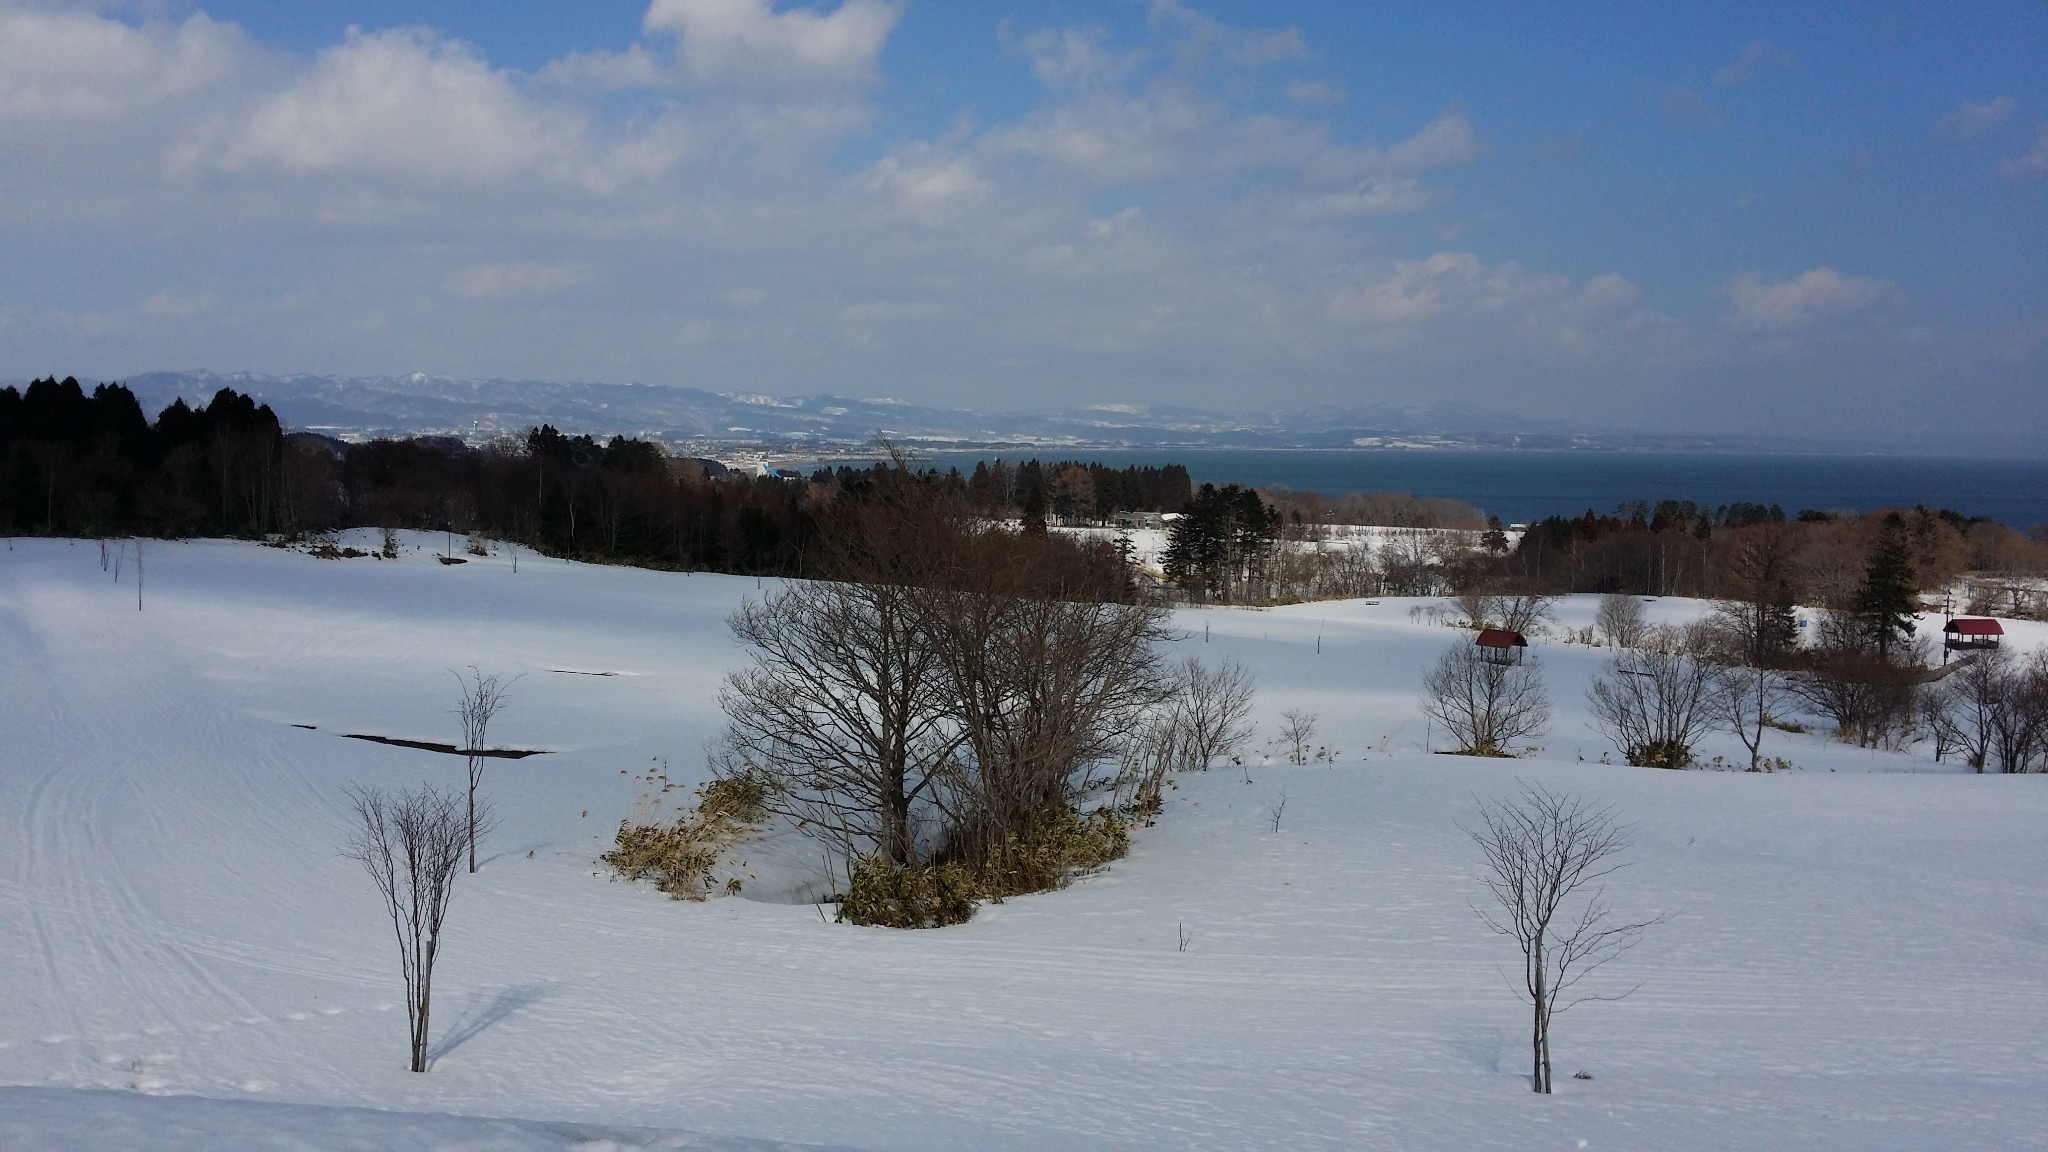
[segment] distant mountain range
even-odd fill
[[[221,388],[233,388],[271,406],[288,427],[344,439],[436,434],[480,441],[542,424],[602,438],[620,434],[654,439],[695,451],[734,450],[829,455],[872,449],[878,435],[923,449],[1306,448],[1541,448],[1545,449],[1768,450],[1813,446],[1753,438],[1600,432],[1444,404],[1298,408],[1253,414],[1218,412],[1167,405],[1119,405],[995,413],[914,405],[887,398],[780,397],[653,385],[463,379],[423,374],[390,377],[281,376],[198,371],[148,373],[122,379],[152,415],[178,398],[201,404]]]

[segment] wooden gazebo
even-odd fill
[[[1491,663],[1509,665],[1519,664],[1528,643],[1523,633],[1507,629],[1485,628],[1478,633],[1475,643],[1483,658]]]
[[[2001,624],[1996,619],[1963,617],[1950,620],[1944,626],[1944,648],[1949,651],[1972,651],[1996,649],[2001,647],[2004,634]]]

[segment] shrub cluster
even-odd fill
[[[966,922],[979,902],[1062,888],[1074,877],[1098,869],[1129,852],[1129,816],[1107,807],[1083,815],[1065,807],[1035,817],[1020,831],[952,859],[943,855],[934,863],[900,865],[879,854],[868,855],[856,863],[838,915],[843,922],[897,928],[928,928]]]
[[[697,789],[697,803],[665,822],[657,818],[658,800],[650,804],[645,793],[633,816],[621,824],[614,847],[600,858],[626,880],[652,879],[657,889],[677,899],[702,900],[716,888],[716,869],[726,852],[767,818],[760,784],[743,778],[722,778],[710,782]],[[727,890],[737,892],[739,880],[729,881]],[[657,797],[668,786],[664,783],[650,793]],[[651,783],[661,778],[652,774],[645,779]]]

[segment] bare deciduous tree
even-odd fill
[[[751,772],[766,784],[767,806],[841,851],[849,861],[874,850],[900,866],[921,862],[912,813],[924,801],[959,740],[944,709],[936,655],[917,590],[892,583],[796,583],[745,603],[728,620],[733,636],[748,647],[751,665],[729,674],[718,698],[728,720],[719,773]]]
[[[1870,649],[1861,633],[1862,624],[1853,613],[1829,611],[1819,614],[1818,643],[1804,655],[1801,668],[1787,676],[1789,686],[1810,708],[1834,721],[1837,737],[1867,747],[1904,748],[1910,741],[1923,705],[1928,646],[1923,638],[1908,646],[1897,646],[1889,658]]]
[[[1997,649],[1976,653],[1926,694],[1925,715],[1936,741],[1937,753],[1960,752],[1967,763],[1979,772],[1992,768],[2007,773],[2031,771],[2048,753],[2048,653],[2037,653],[2022,662]]]
[[[1513,591],[1475,590],[1463,592],[1452,598],[1452,603],[1466,618],[1467,625],[1475,630],[1494,626],[1530,635],[1553,616],[1555,598],[1544,594],[1523,590]]]
[[[1231,656],[1212,669],[1197,657],[1188,657],[1181,665],[1177,676],[1175,720],[1180,730],[1179,749],[1188,767],[1207,771],[1218,757],[1228,757],[1241,749],[1254,730],[1250,719],[1255,693],[1255,678],[1249,669]]]
[[[1501,627],[1527,635],[1535,635],[1544,624],[1553,618],[1555,598],[1549,595],[1526,591],[1513,591],[1496,596],[1496,614]]]
[[[1496,625],[1498,616],[1497,597],[1490,592],[1482,590],[1468,590],[1451,598],[1452,605],[1464,616],[1467,628],[1479,629]]]
[[[1514,665],[1489,660],[1476,646],[1459,640],[1448,647],[1425,680],[1423,707],[1426,714],[1453,735],[1465,755],[1506,756],[1511,741],[1538,735],[1547,727],[1550,713],[1537,659],[1533,655]]]
[[[1307,762],[1309,755],[1309,747],[1316,733],[1319,714],[1312,711],[1297,708],[1284,711],[1278,739],[1279,743],[1286,748],[1286,758],[1291,764],[1301,765]]]
[[[1167,776],[1175,769],[1193,763],[1192,757],[1184,751],[1185,725],[1177,708],[1170,705],[1166,710],[1135,726],[1119,749],[1119,768],[1113,787],[1115,805],[1120,808],[1128,806],[1147,819],[1162,807]]]
[[[1726,592],[1731,596],[1717,607],[1716,617],[1733,636],[1744,661],[1754,666],[1781,667],[1798,642],[1798,622],[1792,605],[1800,576],[1793,535],[1781,524],[1764,524],[1744,529],[1727,565]]]
[[[1991,751],[2000,771],[2008,773],[2026,772],[2048,766],[2048,652],[2037,651],[2009,675],[2004,707],[1997,712]]]
[[[1170,682],[1159,673],[1157,646],[1167,636],[1165,610],[1151,604],[1087,602],[999,592],[981,588],[944,592],[933,600],[947,712],[960,727],[959,770],[942,795],[955,843],[970,857],[993,861],[1005,856],[1036,821],[1072,807],[1078,772],[1115,753],[1124,736],[1167,696]]]
[[[415,1073],[427,1070],[433,970],[441,952],[442,931],[465,846],[474,828],[488,828],[492,819],[487,803],[466,813],[462,796],[423,785],[419,790],[388,793],[378,789],[352,788],[349,792],[357,822],[344,853],[364,865],[384,901],[398,945],[410,1033],[409,1069]]]
[[[1604,901],[1603,879],[1625,865],[1615,857],[1628,846],[1628,828],[1617,823],[1612,809],[1534,785],[1523,785],[1518,799],[1479,802],[1480,826],[1464,829],[1481,849],[1488,867],[1484,882],[1497,908],[1476,910],[1487,927],[1516,941],[1523,958],[1522,981],[1517,991],[1532,1007],[1532,1091],[1548,1094],[1552,1089],[1550,1032],[1552,1017],[1581,1002],[1623,999],[1633,988],[1611,995],[1580,994],[1574,991],[1583,979],[1638,943],[1645,931],[1664,917],[1616,922]]]
[[[1642,641],[1648,628],[1641,600],[1634,596],[1623,593],[1608,593],[1601,596],[1595,618],[1595,628],[1607,645],[1618,648],[1634,648]]]
[[[1763,733],[1790,703],[1792,696],[1783,679],[1771,669],[1745,664],[1730,664],[1715,670],[1709,706],[1716,721],[1737,736],[1749,754],[1749,771],[1759,771],[1761,764],[1760,748]]]
[[[467,773],[468,842],[467,847],[468,872],[476,873],[476,844],[480,833],[477,817],[477,794],[483,775],[488,727],[506,703],[510,682],[501,683],[497,676],[484,676],[475,666],[471,666],[469,679],[451,670],[458,682],[462,698],[455,712],[462,726]]]
[[[1641,649],[1619,651],[1610,662],[1608,671],[1591,684],[1588,695],[1597,726],[1634,766],[1685,768],[1693,762],[1692,747],[1711,727],[1715,668],[1695,655],[1701,640],[1698,630],[1653,629]]]

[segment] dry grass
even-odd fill
[[[652,770],[642,778],[642,794],[633,815],[621,824],[614,848],[599,859],[627,880],[652,880],[657,889],[677,899],[701,900],[720,888],[715,874],[727,851],[758,828],[766,818],[760,783],[746,778],[717,779],[698,788],[695,803],[669,819],[663,819],[664,796],[674,788],[663,774]],[[735,877],[722,887],[727,893],[738,893],[740,881]]]

